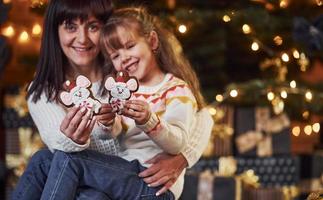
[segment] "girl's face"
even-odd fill
[[[66,21],[60,25],[59,24],[58,31],[59,39],[61,47],[69,62],[72,66],[79,67],[93,67],[96,61],[99,51],[99,41],[100,29],[102,25],[96,18],[90,17],[87,21],[81,22],[79,19],[69,22]]]
[[[154,44],[150,44],[146,38],[138,34],[137,31],[130,31],[121,26],[117,28],[117,33],[120,41],[123,47],[116,49],[106,48],[109,54],[114,67],[117,71],[124,70],[128,72],[130,76],[135,76],[139,81],[141,85],[154,85],[156,82],[156,77],[160,76],[161,71],[155,59],[155,56],[152,51]]]

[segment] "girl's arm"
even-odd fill
[[[154,104],[149,106],[147,102],[139,100],[131,100],[126,103],[124,113],[127,116],[132,118],[136,121],[137,127],[141,129],[161,148],[166,152],[172,154],[177,154],[181,152],[186,145],[188,136],[190,133],[190,128],[195,121],[196,107],[196,102],[194,97],[188,87],[175,87],[174,89],[170,90],[165,93],[165,98],[160,101]],[[144,124],[140,123],[144,120]]]

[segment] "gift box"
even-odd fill
[[[185,175],[184,188],[180,200],[241,200],[241,192],[238,190],[241,190],[241,186],[234,177],[226,177],[216,176],[212,174],[212,173],[208,171],[204,171],[203,173],[195,174],[189,174]]]
[[[234,135],[235,145],[235,154],[238,156],[266,156],[288,154],[290,153],[290,122],[286,114],[283,113],[279,115],[273,115],[268,107],[236,107],[234,113]]]
[[[245,188],[244,192],[243,197],[244,200],[286,200],[284,197],[282,190],[277,188]]]

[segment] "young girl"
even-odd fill
[[[77,187],[88,186],[103,192],[112,199],[178,199],[182,190],[184,178],[183,172],[168,192],[158,197],[154,196],[159,188],[150,187],[138,176],[139,172],[149,166],[144,162],[162,151],[172,154],[178,154],[186,147],[191,127],[196,121],[196,112],[203,107],[204,103],[199,90],[198,80],[188,61],[183,55],[178,42],[173,35],[163,28],[157,18],[148,14],[144,8],[125,8],[116,11],[102,29],[100,40],[102,51],[107,61],[107,69],[114,71],[124,70],[139,80],[139,89],[131,100],[127,101],[121,115],[117,115],[109,130],[119,130],[121,149],[120,157],[108,156],[90,151],[84,151],[77,153],[67,153],[60,151],[55,152],[44,190],[41,199],[73,199],[76,191]]]

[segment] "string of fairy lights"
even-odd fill
[[[291,50],[276,53],[274,50],[257,38],[255,28],[249,23],[245,23],[241,25],[241,30],[246,36],[251,38],[250,49],[256,52],[263,49],[271,58],[269,58],[260,63],[260,68],[264,70],[271,67],[276,67],[278,72],[277,81],[281,83],[286,82],[286,76],[288,72],[287,63],[294,59],[299,66],[300,72],[306,72],[309,66],[309,60],[304,52],[301,52],[295,48],[289,49]],[[260,91],[262,94],[267,96],[268,101],[272,104],[274,112],[278,114],[283,112],[285,105],[284,100],[286,100],[290,94],[300,94],[304,96],[306,102],[311,103],[314,95],[312,91],[309,89],[298,87],[296,80],[289,80],[289,86],[280,86],[273,89],[275,87],[266,88]],[[43,29],[39,23],[35,22],[30,29],[21,28],[14,24],[15,23],[8,22],[6,26],[1,29],[1,34],[10,39],[17,39],[18,44],[28,44],[32,38],[39,40]],[[210,106],[210,114],[215,115],[220,104],[230,98],[236,98],[243,95],[243,90],[237,86],[233,87],[228,87],[228,90],[221,94],[215,94],[215,101]],[[299,126],[292,127],[292,132],[295,137],[299,136],[302,131],[307,135],[319,132],[320,128],[320,124],[316,122],[312,124],[306,125],[302,128]],[[278,0],[278,4],[274,4],[266,0],[249,0],[261,4],[269,11],[276,9],[286,9],[290,4],[291,0]],[[230,23],[238,16],[233,12],[228,12],[219,18],[225,23]],[[30,1],[30,7],[33,8],[45,6],[47,2],[46,0],[21,0],[22,1]],[[186,34],[191,26],[188,26],[184,23],[177,22],[177,29],[180,34]],[[274,35],[273,40],[275,45],[280,46],[284,44],[284,38],[279,35]],[[175,8],[176,2],[175,0],[167,0],[169,8]],[[318,6],[323,6],[323,0],[311,0]],[[302,115],[305,119],[309,117],[311,111],[305,110]],[[3,0],[4,5],[12,3],[11,0]],[[193,13],[190,9],[189,14]]]
[[[256,37],[256,33],[250,24],[246,23],[241,26],[242,33],[252,38],[250,47],[252,51],[259,51],[260,49],[266,52],[268,56],[272,57],[271,59],[267,59],[260,64],[260,68],[263,70],[272,66],[276,67],[278,72],[276,80],[277,82],[281,83],[285,82],[288,71],[286,64],[292,60],[290,59],[296,59],[296,62],[299,66],[300,72],[306,72],[309,66],[309,60],[304,52],[300,52],[295,48],[293,48],[288,51],[284,51],[276,53],[272,48],[263,43],[260,39]],[[313,93],[310,89],[299,87],[298,88],[296,80],[289,80],[289,87],[283,86],[276,86],[275,91],[272,86],[259,91],[268,97],[267,98],[273,107],[274,114],[279,114],[283,112],[285,105],[284,100],[288,98],[289,94],[298,94],[303,95],[306,102],[311,103],[313,99]],[[232,88],[230,88],[222,94],[216,94],[214,102],[210,104],[209,111],[212,115],[216,115],[219,108],[218,106],[228,98],[236,98],[240,95],[244,95],[242,89],[237,86]],[[320,130],[320,125],[317,121],[312,124],[308,124],[303,126],[294,126],[292,129],[292,134],[297,138],[303,131],[308,137],[313,133],[318,133]],[[251,0],[251,1],[263,4],[267,10],[280,9],[287,9],[291,1],[287,0],[280,0],[278,6],[275,7],[275,5],[265,0]],[[222,15],[223,22],[230,23],[235,18],[234,12]],[[284,41],[283,37],[279,35],[273,36],[273,42],[278,46],[283,45]],[[178,24],[178,32],[184,34],[189,30],[185,24]],[[310,112],[306,109],[302,114],[303,118],[308,119]],[[312,2],[319,6],[323,6],[323,0],[316,0]]]
[[[1,34],[6,37],[10,39],[16,39],[19,45],[20,44],[28,44],[31,40],[31,38],[38,39],[36,40],[40,39],[41,34],[42,32],[42,28],[41,24],[36,22],[32,25],[31,29],[25,28],[27,27],[22,27],[18,25],[11,22],[8,22],[1,30]],[[46,2],[43,0],[28,0],[29,4],[30,2],[30,7],[33,8],[44,6]],[[13,0],[2,0],[4,4],[11,4]],[[23,1],[28,1],[26,0],[20,0]]]

